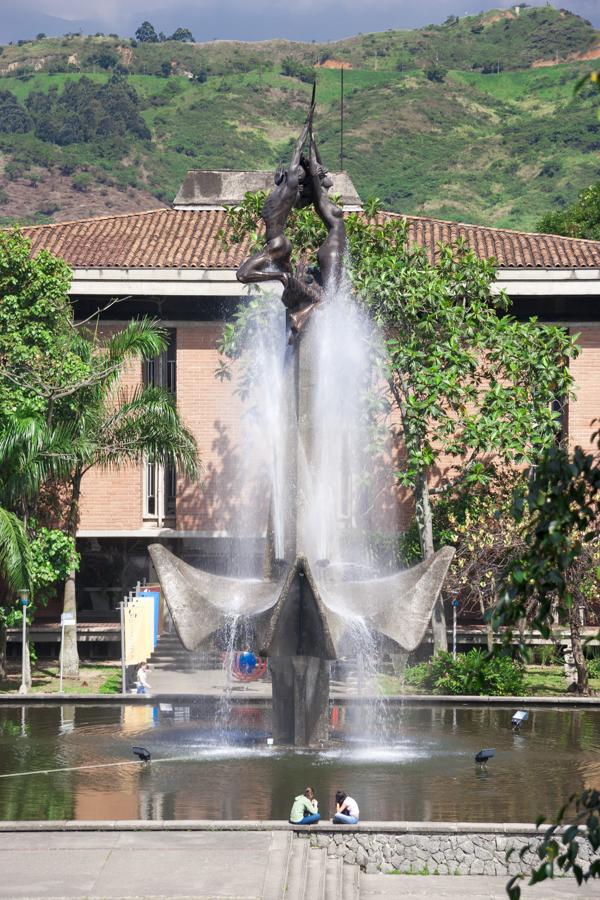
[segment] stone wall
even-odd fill
[[[537,855],[530,851],[520,860],[518,850],[527,845],[536,845],[540,838],[540,833],[522,826],[482,826],[477,830],[477,825],[454,826],[442,825],[392,826],[376,829],[370,823],[356,828],[335,830],[330,827],[314,826],[309,834],[299,833],[299,837],[309,838],[313,847],[326,848],[329,856],[341,856],[346,863],[360,865],[367,873],[397,871],[404,873],[474,875],[512,875],[529,870],[539,862]],[[584,862],[590,858],[590,845],[586,842],[580,842],[579,858]],[[505,850],[514,846],[515,852],[507,863]]]

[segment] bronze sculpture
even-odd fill
[[[267,197],[262,210],[262,217],[265,224],[266,247],[255,253],[239,267],[236,278],[243,283],[255,283],[276,280],[284,286],[282,300],[290,314],[289,319],[292,336],[299,334],[315,307],[322,302],[330,289],[335,289],[341,282],[346,243],[342,209],[330,199],[328,192],[333,182],[322,163],[315,140],[312,125],[314,107],[314,88],[312,102],[304,127],[296,144],[288,167],[279,166],[275,174],[275,186]],[[298,208],[313,204],[328,231],[327,238],[317,252],[319,267],[317,279],[301,265],[295,272],[291,263],[292,243],[285,234],[285,225],[293,208]],[[309,143],[308,156],[303,153],[307,139]]]

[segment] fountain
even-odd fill
[[[290,344],[281,357],[278,434],[271,450],[271,499],[267,536],[263,578],[226,578],[194,568],[157,543],[149,551],[179,637],[187,650],[194,650],[224,627],[231,634],[240,618],[255,650],[269,657],[273,702],[273,742],[307,747],[327,739],[331,662],[344,655],[349,635],[365,634],[393,650],[413,651],[421,642],[454,552],[449,546],[412,568],[382,578],[365,562],[355,542],[346,540],[340,522],[342,496],[354,491],[364,462],[365,433],[361,403],[370,327],[353,302],[344,270],[346,239],[342,210],[328,196],[331,180],[322,164],[312,130],[315,97],[288,167],[276,170],[275,185],[263,207],[266,245],[241,265],[237,278],[244,283],[280,282]],[[291,209],[312,203],[327,229],[327,238],[317,252],[318,272],[291,266],[292,245],[284,230]]]

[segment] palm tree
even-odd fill
[[[156,322],[145,320],[132,322],[101,346],[85,337],[80,338],[80,352],[89,369],[89,377],[74,391],[63,390],[56,398],[57,402],[68,396],[72,434],[68,479],[69,497],[65,531],[75,538],[77,532],[82,481],[86,473],[93,468],[114,469],[148,460],[159,464],[174,466],[181,473],[194,480],[199,474],[198,450],[194,437],[183,425],[176,408],[174,397],[161,388],[150,386],[140,387],[128,393],[119,385],[124,366],[133,359],[141,361],[158,355],[166,346],[165,333]],[[79,662],[77,648],[76,627],[66,629],[63,650],[64,673],[72,677],[78,674]],[[75,570],[65,581],[63,611],[76,617]]]
[[[41,486],[45,481],[62,477],[69,471],[66,462],[71,440],[70,430],[62,425],[54,429],[38,418],[12,416],[4,420],[4,426],[0,435],[0,575],[1,593],[12,602],[0,604],[0,675],[5,675],[5,660],[6,628],[15,611],[12,601],[15,592],[25,587],[33,597],[34,587],[31,575],[31,556],[26,524],[31,507],[35,504]]]

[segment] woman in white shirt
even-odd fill
[[[359,808],[357,802],[342,791],[336,792],[336,813],[333,818],[333,823],[340,824],[348,824],[353,825],[359,823]]]

